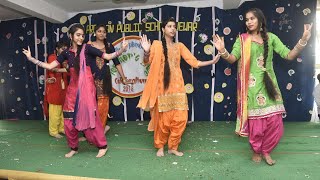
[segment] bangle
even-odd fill
[[[113,52],[112,55],[112,59],[113,59],[119,56],[120,55],[119,51],[115,51],[117,52]]]
[[[225,49],[226,50],[222,53],[219,52],[218,55],[220,55],[222,58],[227,59],[230,57],[230,53]]]
[[[303,47],[305,47],[307,44],[307,40],[304,45],[302,42],[301,44],[302,40],[302,39],[299,39],[298,44]]]
[[[228,53],[226,57],[222,56],[221,57],[225,58],[223,59],[228,59],[230,57],[230,53]]]
[[[227,53],[228,51],[227,52],[226,48],[224,48],[224,52],[223,53],[219,52],[218,54],[223,55]]]

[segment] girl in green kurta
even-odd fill
[[[283,133],[283,128],[282,115],[285,111],[281,94],[273,67],[273,52],[277,53],[283,58],[289,60],[294,60],[297,56],[306,45],[311,35],[312,24],[308,24],[304,25],[304,32],[302,37],[291,51],[288,49],[275,34],[266,31],[266,20],[264,15],[260,9],[254,8],[247,11],[245,15],[246,19],[246,26],[247,32],[240,35],[234,44],[231,54],[225,49],[224,40],[217,35],[213,36],[215,46],[221,56],[231,64],[238,60],[237,85],[237,124],[236,133],[241,136],[249,136],[249,142],[253,151],[252,161],[259,163],[263,157],[268,165],[272,165],[276,163],[270,156],[271,151],[276,147]]]

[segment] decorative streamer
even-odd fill
[[[37,38],[37,20],[34,20],[34,39],[35,45],[34,43],[35,53],[35,58],[38,59],[38,53]],[[38,66],[36,66],[36,76],[38,91],[39,89],[39,83],[38,76],[39,78],[38,71]]]
[[[211,88],[212,88],[211,93],[211,99],[210,114],[210,121],[211,121],[215,120],[212,118],[214,118],[213,114],[214,104],[214,89],[215,91],[214,87],[215,81],[214,75],[215,71],[215,64],[212,64],[211,77],[212,77]],[[215,16],[215,7],[212,7],[212,28],[214,32],[215,28],[215,20],[214,22]],[[212,57],[216,56],[215,55],[215,50],[214,53],[213,52]]]
[[[140,120],[143,121],[144,121],[144,110],[140,108]],[[141,9],[139,9],[139,23],[141,23]],[[139,32],[139,36],[141,36],[142,35],[140,30]]]
[[[46,25],[46,21],[43,21],[44,25],[44,38],[45,40],[43,44],[44,44],[44,54],[45,54],[44,58],[44,62],[48,63],[47,62],[47,56],[48,58],[47,48],[47,34]],[[44,69],[44,76],[46,81],[46,73],[47,75],[46,71],[48,70]],[[44,111],[43,112],[43,117],[45,121],[46,119],[46,117]],[[46,83],[44,83],[44,93],[46,89]],[[43,111],[44,109],[44,104],[43,103],[41,104]]]
[[[192,31],[191,46],[191,52],[194,56],[194,52],[195,42],[194,43],[195,36],[195,31]],[[194,101],[193,94],[191,94],[192,98],[192,104],[191,111],[192,109],[191,116],[191,121],[194,122]],[[198,8],[195,8],[193,22],[195,22],[197,17]],[[192,82],[191,82],[193,86],[194,80],[193,68],[191,68],[191,74]]]
[[[127,118],[127,108],[126,99],[124,96],[123,100],[124,104],[123,102],[124,112],[124,117],[126,123],[128,119]],[[122,23],[125,24],[126,14],[125,15],[125,10],[121,11],[123,12],[123,16]],[[123,32],[122,35],[122,37],[125,37],[125,32]]]
[[[174,21],[178,22],[179,18],[179,10],[180,10],[179,6],[177,6],[176,15],[176,20]],[[179,33],[177,30],[175,37],[175,41],[178,42],[179,38],[178,39]]]
[[[55,30],[54,33],[56,36],[56,42],[59,42],[60,36],[59,37],[60,28],[57,28],[56,32]]]
[[[92,20],[91,22],[92,18],[92,15],[89,15],[88,18],[89,22],[89,26],[91,26]],[[91,37],[93,33],[90,33],[89,36],[89,41],[91,41]]]

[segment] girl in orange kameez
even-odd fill
[[[219,56],[216,56],[213,60],[201,62],[196,59],[183,43],[173,43],[173,39],[176,34],[176,24],[175,19],[171,18],[162,23],[162,28],[163,36],[162,41],[155,40],[152,45],[145,34],[141,39],[141,44],[144,50],[144,63],[148,63],[151,64],[147,81],[143,93],[139,102],[138,107],[144,109],[151,109],[151,120],[148,129],[150,131],[154,131],[154,145],[158,150],[156,154],[159,157],[164,156],[164,147],[168,142],[168,153],[183,157],[183,153],[177,150],[179,145],[188,120],[188,107],[187,96],[185,91],[184,82],[180,65],[181,56],[191,66],[195,68],[214,64],[219,60]]]

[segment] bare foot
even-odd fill
[[[81,142],[86,141],[86,138],[85,137],[81,137],[77,140]]]
[[[66,159],[67,158],[70,158],[74,155],[78,153],[78,151],[71,150],[69,153],[65,154]]]
[[[260,163],[262,158],[261,159],[261,155],[257,153],[253,153],[252,157],[252,161],[256,163]]]
[[[63,136],[59,134],[57,134],[55,135],[52,136],[58,139],[62,138]]]
[[[105,129],[104,130],[104,134],[105,134],[110,130],[110,126],[106,125]]]
[[[272,159],[270,155],[264,155],[264,159],[267,164],[271,166],[275,164],[276,162],[276,161]]]
[[[161,157],[165,156],[164,155],[164,150],[165,149],[162,148],[158,149],[158,150],[156,154],[156,156]]]
[[[177,156],[183,156],[183,153],[176,150],[168,150],[168,152],[169,154],[173,154]]]
[[[108,149],[108,148],[104,149],[99,149],[98,153],[96,157],[99,158],[103,157],[106,153]]]

